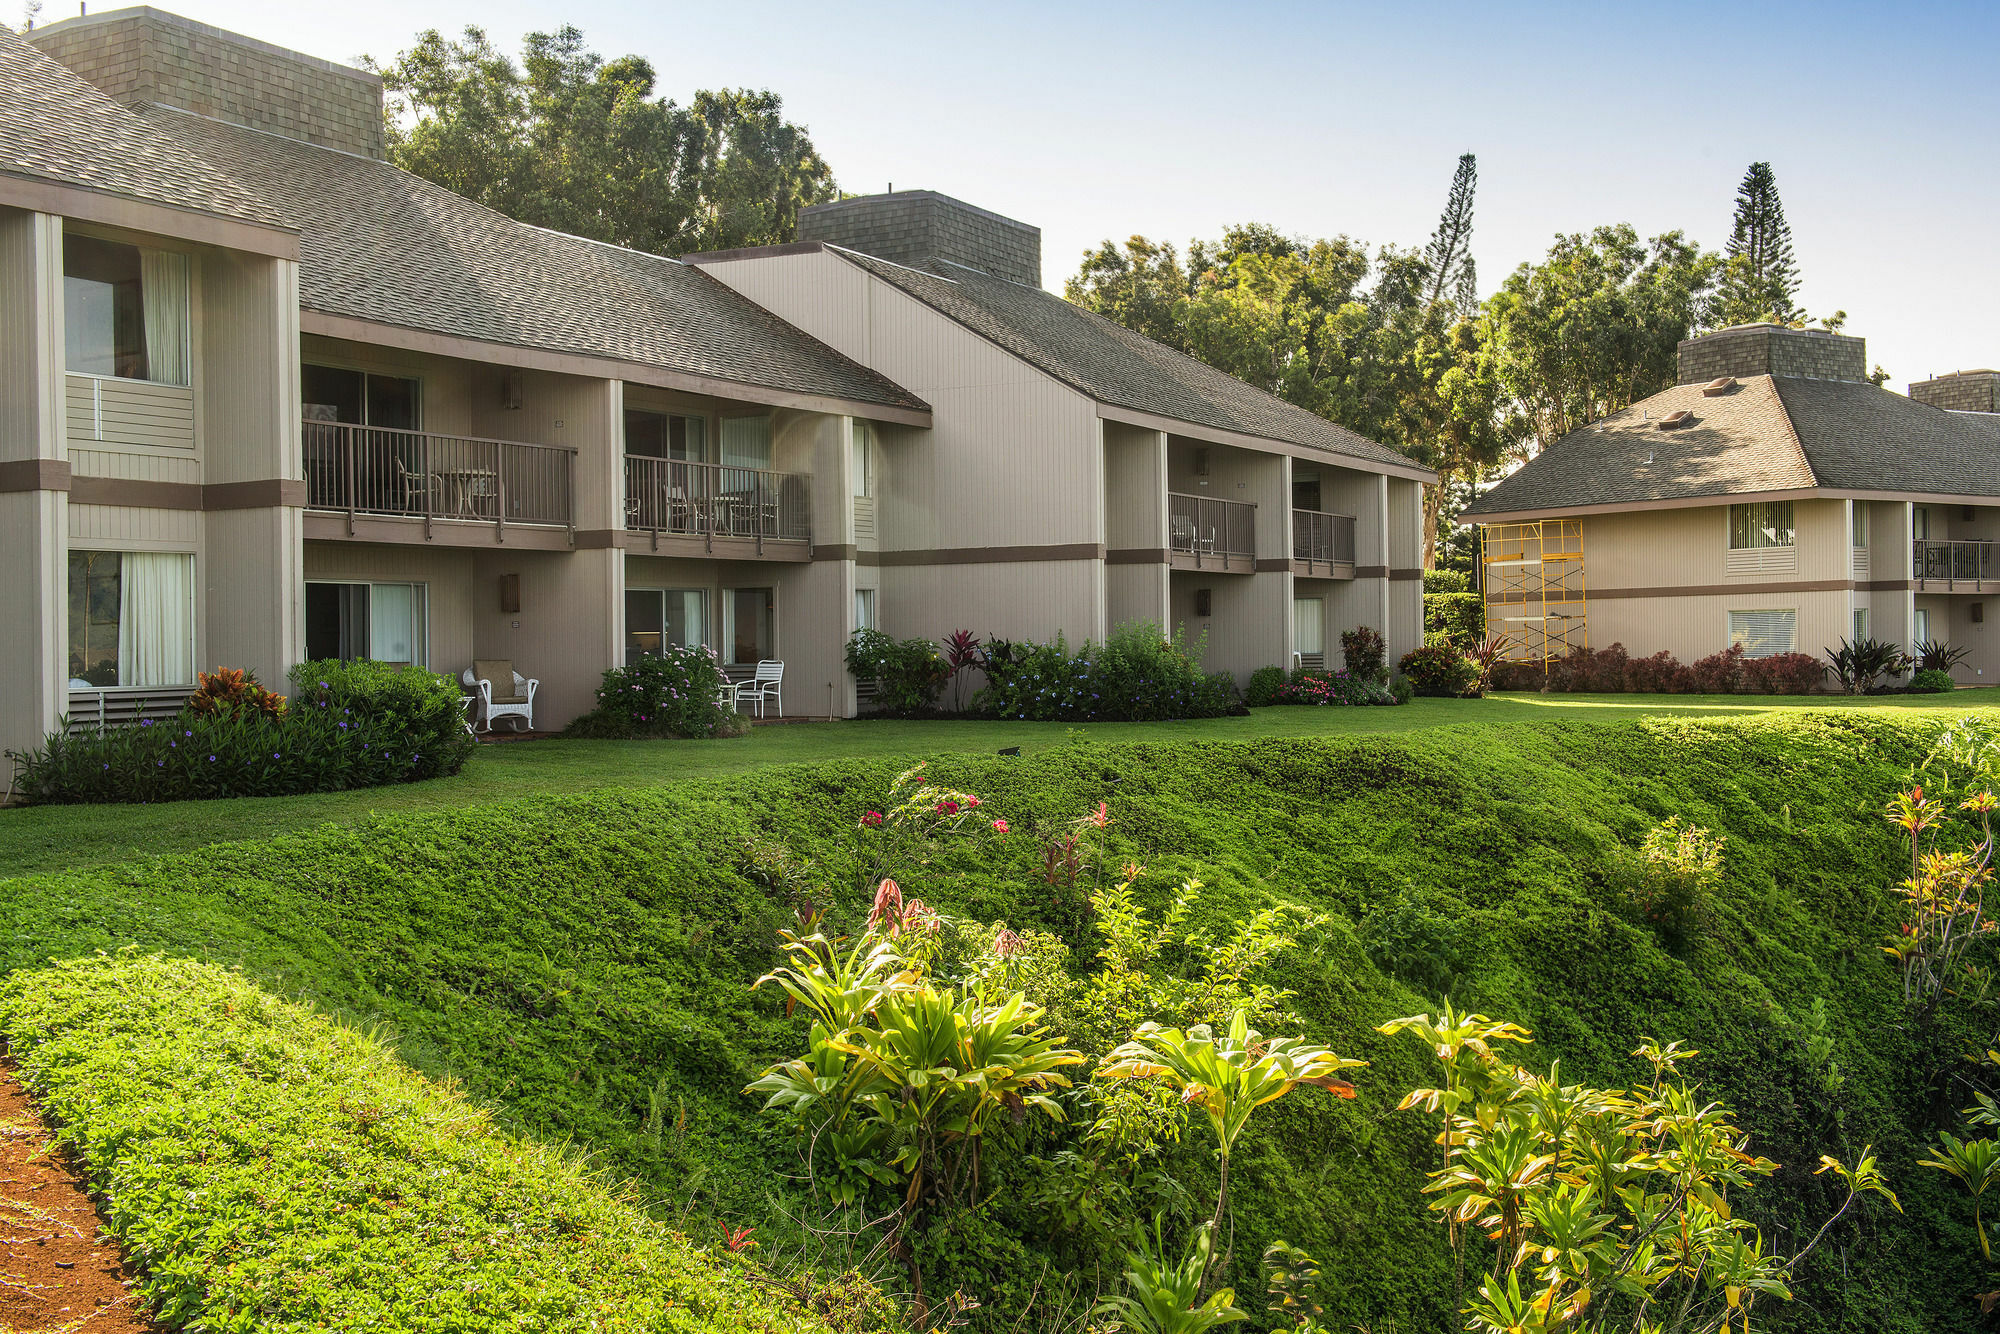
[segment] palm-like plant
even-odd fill
[[[1943,1171],[1961,1182],[1973,1197],[1975,1227],[1984,1257],[1991,1262],[1993,1251],[1983,1224],[1982,1210],[1984,1191],[2000,1182],[2000,1139],[1958,1139],[1948,1133],[1941,1133],[1932,1157],[1920,1160],[1919,1165]]]
[[[1281,1097],[1303,1082],[1348,1098],[1356,1096],[1353,1084],[1336,1076],[1343,1070],[1367,1065],[1365,1061],[1340,1057],[1330,1049],[1308,1043],[1302,1038],[1266,1038],[1248,1027],[1248,1010],[1238,1009],[1221,1038],[1205,1023],[1182,1031],[1147,1022],[1137,1030],[1132,1039],[1113,1050],[1098,1073],[1103,1079],[1161,1078],[1180,1090],[1184,1101],[1203,1107],[1218,1138],[1220,1179],[1213,1225],[1219,1231],[1226,1210],[1230,1151],[1256,1108]]]
[[[1213,1250],[1213,1225],[1199,1228],[1192,1246],[1184,1256],[1170,1256],[1164,1243],[1160,1216],[1155,1216],[1150,1234],[1144,1226],[1135,1227],[1135,1247],[1128,1257],[1124,1276],[1128,1292],[1101,1300],[1095,1311],[1115,1317],[1121,1326],[1137,1334],[1195,1334],[1247,1318],[1244,1312],[1234,1307],[1234,1289],[1221,1288],[1204,1299],[1200,1290]]]

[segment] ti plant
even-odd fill
[[[1546,1334],[1553,1331],[1747,1331],[1759,1296],[1788,1299],[1792,1270],[1862,1194],[1873,1190],[1894,1202],[1867,1149],[1853,1167],[1821,1159],[1848,1187],[1846,1200],[1805,1248],[1790,1259],[1768,1255],[1757,1229],[1734,1216],[1729,1198],[1778,1166],[1750,1153],[1727,1108],[1678,1079],[1678,1066],[1698,1053],[1648,1040],[1635,1052],[1652,1066],[1651,1080],[1620,1091],[1562,1083],[1559,1067],[1544,1077],[1504,1058],[1502,1043],[1527,1044],[1528,1033],[1514,1025],[1447,1008],[1443,1016],[1418,1015],[1381,1026],[1385,1034],[1409,1032],[1429,1045],[1446,1073],[1442,1087],[1415,1089],[1401,1105],[1440,1115],[1443,1164],[1425,1189],[1447,1222],[1462,1263],[1468,1229],[1476,1228],[1494,1243],[1486,1272],[1462,1308],[1477,1334]]]
[[[1211,1225],[1202,1225],[1185,1255],[1171,1255],[1163,1240],[1161,1218],[1155,1215],[1150,1233],[1143,1225],[1134,1227],[1134,1244],[1123,1275],[1127,1292],[1102,1299],[1095,1312],[1113,1317],[1120,1327],[1135,1334],[1194,1334],[1246,1319],[1245,1313],[1234,1306],[1234,1290],[1224,1287],[1203,1298],[1200,1290],[1212,1255],[1214,1230]]]
[[[1930,780],[1896,794],[1884,816],[1903,836],[1908,846],[1910,874],[1896,889],[1905,902],[1905,919],[1884,949],[1902,968],[1904,1001],[1931,1011],[1966,978],[1968,950],[1975,942],[1993,937],[1997,923],[1985,913],[1984,897],[1993,878],[1994,843],[1995,778],[2000,775],[2000,734],[1977,718],[1969,716],[1943,733],[1926,759],[1921,776]],[[1952,846],[1952,831],[1962,818],[1977,820],[1977,834]]]
[[[1104,1079],[1160,1078],[1179,1090],[1184,1101],[1203,1108],[1219,1141],[1219,1187],[1213,1226],[1219,1233],[1225,1214],[1231,1150],[1257,1107],[1286,1095],[1296,1084],[1310,1084],[1349,1099],[1355,1097],[1354,1085],[1337,1077],[1342,1070],[1366,1065],[1364,1061],[1340,1057],[1330,1049],[1307,1043],[1303,1038],[1266,1038],[1248,1027],[1248,1010],[1238,1009],[1219,1038],[1208,1024],[1196,1024],[1184,1032],[1149,1022],[1140,1026],[1131,1040],[1113,1050],[1097,1074]]]

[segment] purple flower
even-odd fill
[[[281,758],[280,753],[274,753],[272,758],[276,759]]]

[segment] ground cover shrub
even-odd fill
[[[1387,680],[1386,641],[1380,632],[1370,627],[1361,626],[1342,632],[1340,639],[1344,661],[1349,675],[1366,680]]]
[[[1250,1023],[1370,1062],[1353,1099],[1293,1094],[1260,1110],[1232,1151],[1233,1268],[1211,1283],[1234,1287],[1249,1330],[1294,1326],[1249,1280],[1257,1257],[1281,1238],[1320,1260],[1325,1310],[1374,1329],[1451,1330],[1454,1261],[1421,1187],[1439,1164],[1435,1117],[1393,1110],[1401,1095],[1437,1079],[1431,1055],[1374,1027],[1450,1002],[1523,1024],[1570,1084],[1624,1090],[1646,1071],[1632,1054],[1640,1034],[1672,1035],[1701,1051],[1702,1097],[1725,1102],[1779,1170],[1730,1204],[1790,1252],[1839,1205],[1840,1185],[1811,1171],[1837,1131],[1846,1153],[1872,1142],[1904,1208],[1840,1222],[1789,1281],[1802,1300],[1756,1307],[1761,1328],[1839,1334],[1975,1330],[1980,1273],[1937,1256],[1977,1254],[1970,1201],[1946,1173],[1914,1170],[1941,1111],[1936,1060],[1993,1034],[1951,1006],[1913,1024],[1882,942],[1903,924],[1908,855],[1881,806],[1929,751],[1937,725],[1911,715],[1814,710],[1738,721],[1657,719],[1614,725],[1544,722],[1336,740],[1066,746],[1025,757],[951,757],[931,769],[1015,832],[940,846],[898,878],[904,901],[1045,943],[1015,964],[1047,997],[1098,996],[1109,1013],[1142,978],[1197,1003],[1240,964],[1246,985],[1283,989],[1296,1024]],[[504,1131],[586,1148],[650,1210],[700,1237],[750,1227],[764,1250],[847,1267],[820,1234],[866,1223],[824,1216],[801,1175],[797,1145],[742,1090],[761,1070],[799,1055],[807,1022],[754,980],[780,962],[776,933],[810,905],[833,933],[860,934],[872,905],[882,830],[865,822],[902,763],[853,760],[677,784],[384,817],[122,866],[0,883],[0,973],[126,946],[242,967],[246,979],[380,1031],[418,1069],[457,1075]],[[988,1332],[1072,1328],[1117,1271],[1127,1221],[1165,1209],[1170,1242],[1212,1211],[1218,1188],[1214,1139],[1202,1124],[1104,1166],[1076,1155],[1067,1129],[998,1123],[977,1204],[911,1236],[934,1294],[959,1290],[981,1302],[964,1327]],[[1619,871],[1648,832],[1673,815],[1729,840],[1723,872],[1701,924],[1675,949],[1634,911]],[[1286,913],[1293,942],[1246,962],[1228,951],[1239,926],[1267,910]],[[1080,1047],[1096,1007],[1068,1000],[1049,1025]],[[1071,872],[1046,854],[1103,802]],[[897,1296],[900,1264],[871,1271]],[[1063,1102],[1074,1127],[1100,1106]]]
[[[934,708],[939,694],[955,673],[937,644],[925,639],[897,640],[876,629],[859,629],[851,636],[845,651],[846,666],[857,681],[875,684],[875,710],[893,716],[922,716]]]
[[[238,683],[210,696],[204,713],[189,707],[173,719],[73,733],[53,732],[36,751],[8,753],[16,765],[14,794],[25,803],[123,803],[330,792],[424,779],[458,772],[475,744],[467,732],[457,690],[448,679],[418,667],[307,662],[294,668],[292,702],[275,711]]]
[[[168,1328],[279,1331],[364,1328],[391,1333],[488,1329],[702,1331],[824,1330],[826,1325],[729,1262],[711,1257],[639,1211],[570,1155],[511,1138],[453,1088],[410,1073],[383,1043],[267,993],[239,974],[198,961],[121,953],[20,970],[0,980],[0,1023],[23,1084],[38,1098],[105,1205],[107,1227],[142,1271],[141,1287],[154,1318]]]
[[[1251,675],[1243,693],[1245,705],[1252,708],[1268,706],[1279,702],[1278,696],[1287,683],[1288,675],[1284,668],[1272,665],[1257,669]]]
[[[1403,656],[1398,665],[1399,671],[1411,684],[1417,696],[1459,698],[1476,687],[1481,670],[1465,652],[1446,644],[1428,644]]]
[[[990,644],[982,665],[989,684],[975,697],[974,709],[990,716],[1038,721],[1144,721],[1222,716],[1239,707],[1234,681],[1225,673],[1204,674],[1200,665],[1205,639],[1186,640],[1184,630],[1167,635],[1152,623],[1134,623],[1115,630],[1102,645],[1087,643],[1073,653],[1061,635],[1054,642],[1000,641]]]
[[[1740,646],[1733,646],[1686,666],[1667,650],[1642,659],[1631,658],[1620,642],[1601,649],[1576,648],[1549,663],[1499,663],[1493,670],[1494,689],[1598,693],[1666,693],[1786,695],[1812,694],[1822,688],[1827,669],[1819,659],[1804,653],[1783,653],[1760,658],[1747,657]]]
[[[1948,669],[1924,668],[1915,672],[1907,689],[1911,693],[1936,693],[1953,690],[1957,687]]]
[[[734,712],[719,701],[723,675],[713,656],[702,646],[669,646],[654,654],[646,654],[624,666],[606,670],[596,693],[597,706],[571,723],[564,734],[584,738],[621,739],[654,738],[708,738],[734,734],[738,729]]]

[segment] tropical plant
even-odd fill
[[[1184,1102],[1202,1107],[1218,1140],[1219,1182],[1213,1225],[1219,1231],[1225,1215],[1231,1150],[1257,1107],[1278,1099],[1303,1082],[1349,1099],[1356,1095],[1353,1084],[1337,1077],[1340,1071],[1368,1064],[1298,1038],[1266,1038],[1249,1027],[1248,1010],[1238,1009],[1220,1038],[1209,1023],[1194,1025],[1184,1031],[1149,1022],[1140,1026],[1131,1040],[1114,1049],[1096,1074],[1104,1080],[1159,1078],[1178,1091]]]
[[[1725,839],[1674,815],[1648,831],[1640,844],[1641,871],[1632,897],[1644,917],[1677,940],[1686,937],[1704,919],[1710,899],[1722,883]]]
[[[280,716],[286,708],[286,698],[261,686],[253,673],[244,669],[219,667],[212,671],[197,674],[197,690],[189,697],[186,707],[190,712],[201,715],[233,716],[246,713],[260,713],[270,717]]]
[[[963,712],[965,707],[966,673],[979,665],[981,658],[981,646],[978,637],[968,630],[955,630],[942,643],[945,662],[949,671],[949,679],[952,691],[952,705],[954,712]]]
[[[1983,1223],[1983,1196],[1987,1189],[2000,1184],[2000,1140],[1989,1138],[1957,1138],[1947,1132],[1941,1132],[1930,1157],[1920,1160],[1918,1165],[1942,1171],[1959,1181],[1970,1194],[1974,1203],[1974,1225],[1982,1254],[1990,1263],[1993,1258],[1992,1245]]]
[[[1194,1334],[1248,1318],[1234,1306],[1234,1290],[1223,1287],[1203,1298],[1203,1280],[1213,1256],[1214,1225],[1198,1227],[1192,1245],[1182,1256],[1171,1255],[1164,1241],[1161,1216],[1154,1216],[1150,1233],[1143,1225],[1134,1228],[1134,1246],[1127,1258],[1124,1276],[1127,1292],[1102,1299],[1095,1311],[1115,1317],[1123,1328],[1138,1334]]]
[[[1477,685],[1481,670],[1464,651],[1448,644],[1428,644],[1404,655],[1397,667],[1419,696],[1456,698],[1468,695]]]
[[[1996,921],[1985,913],[1984,897],[1992,878],[1994,793],[1982,783],[1956,804],[1956,810],[1977,813],[1983,835],[1970,847],[1945,847],[1939,839],[1954,820],[1953,803],[1918,784],[1894,796],[1884,815],[1903,834],[1909,853],[1910,875],[1895,888],[1905,904],[1905,919],[1884,949],[1902,966],[1904,999],[1933,1010],[1952,985],[1968,947],[1996,931]]]
[[[876,707],[886,713],[899,716],[923,714],[930,710],[953,672],[937,645],[928,639],[896,640],[877,629],[857,629],[845,648],[845,661],[850,673],[860,682],[872,682],[876,689]]]
[[[1968,646],[1954,646],[1940,639],[1925,639],[1912,646],[1916,669],[1923,670],[1949,671],[1971,654]]]
[[[1268,1245],[1262,1257],[1273,1307],[1289,1315],[1302,1334],[1320,1334],[1319,1318],[1324,1310],[1314,1299],[1313,1290],[1322,1277],[1321,1266],[1311,1255],[1280,1238]]]
[[[1340,639],[1344,662],[1350,675],[1363,680],[1386,679],[1386,641],[1380,632],[1366,626],[1359,626],[1342,632]]]
[[[730,734],[739,725],[731,709],[721,703],[722,672],[711,652],[699,645],[664,645],[658,652],[641,655],[626,665],[605,670],[595,694],[596,707],[571,722],[564,732],[571,737],[604,739],[673,738],[711,738]]]
[[[1842,639],[1840,649],[1826,649],[1825,653],[1845,694],[1866,693],[1882,675],[1900,675],[1908,668],[1909,662],[1899,645],[1890,641],[1864,637],[1853,641]]]

